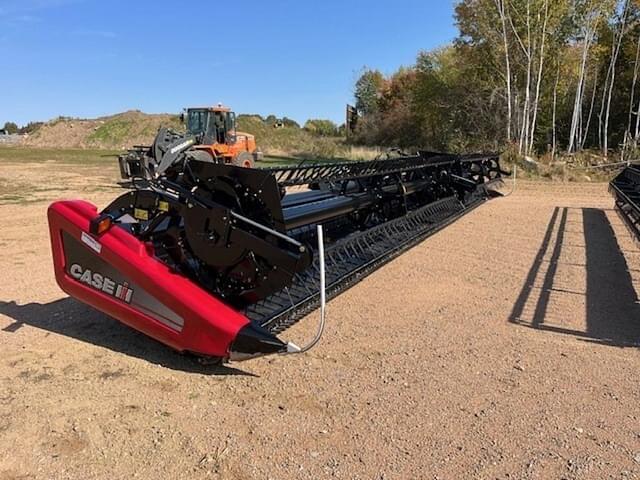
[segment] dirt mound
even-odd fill
[[[46,123],[24,141],[24,145],[39,147],[68,148],[100,148],[123,149],[139,144],[150,144],[161,125],[180,129],[180,121],[176,115],[162,114],[146,114],[139,111],[129,111],[120,114],[94,119],[78,119],[61,117]]]

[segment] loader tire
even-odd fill
[[[219,163],[219,160],[211,155],[210,153],[204,150],[193,150],[187,153],[189,160],[201,161],[203,162],[214,163]]]
[[[254,168],[254,160],[252,155],[248,152],[240,152],[232,161],[233,165],[242,167],[247,168]]]

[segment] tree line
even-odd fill
[[[612,151],[636,153],[640,137],[640,0],[461,0],[455,6],[455,17],[459,33],[451,44],[435,50],[419,52],[415,64],[386,75],[376,69],[364,68],[355,85],[356,106],[362,115],[352,140],[362,144],[426,148],[457,151],[512,148],[522,155],[569,153],[597,151],[606,158]]]
[[[280,118],[272,114],[265,117],[258,114],[241,114],[237,117],[241,122],[245,119],[250,118],[254,118],[271,127],[278,128],[285,128],[302,129],[313,135],[324,137],[344,137],[345,133],[345,124],[339,126],[334,122],[327,119],[308,119],[302,127],[295,121],[285,116]]]
[[[7,134],[26,134],[31,133],[36,130],[43,125],[43,122],[29,122],[26,126],[20,127],[14,122],[7,121],[2,128]]]

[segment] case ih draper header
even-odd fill
[[[239,360],[267,354],[301,351],[295,344],[281,341],[277,336],[319,305],[324,298],[339,294],[391,259],[489,198],[490,188],[503,174],[496,155],[459,156],[421,152],[417,155],[367,162],[349,162],[285,168],[254,169],[203,161],[195,156],[192,142],[170,136],[166,145],[150,150],[144,162],[144,179],[100,212],[86,201],[62,201],[52,204],[48,214],[57,282],[65,292],[179,351],[189,352],[206,359]]]
[[[640,165],[636,164],[625,167],[611,182],[609,189],[614,198],[616,207],[629,228],[636,238],[640,240]]]

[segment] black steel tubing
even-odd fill
[[[286,228],[288,230],[312,224],[325,222],[358,210],[371,207],[376,200],[376,192],[372,190],[366,192],[343,195],[325,190],[323,191],[312,191],[296,193],[285,196],[283,200],[283,212]],[[379,191],[384,194],[401,195],[410,195],[428,188],[433,184],[430,180],[419,180],[403,183],[396,183],[383,186]]]
[[[372,205],[375,200],[375,195],[371,192],[352,195],[336,195],[330,198],[324,200],[296,205],[288,208],[284,208],[283,212],[286,229],[289,230],[303,226],[316,223],[321,223]]]
[[[331,191],[325,190],[310,190],[306,191],[296,192],[284,196],[281,203],[283,208],[288,208],[306,203],[318,201],[333,197],[334,195]]]

